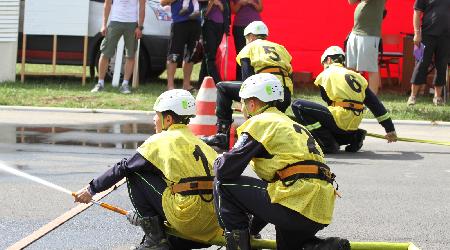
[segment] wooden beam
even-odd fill
[[[140,40],[141,42],[140,38],[137,42],[137,48],[135,56],[135,62],[133,71],[132,88],[134,89],[139,87],[139,62],[140,44]]]
[[[21,68],[21,82],[24,83],[25,73],[25,69],[26,51],[26,45],[27,41],[26,39],[26,35],[27,34],[23,33],[22,44],[22,51]]]
[[[56,72],[56,65],[57,49],[57,35],[53,35],[53,44],[52,61],[52,73],[55,74]]]
[[[82,86],[84,86],[86,82],[86,71],[87,59],[88,41],[88,35],[84,36],[84,42],[83,57],[83,61],[82,78]]]
[[[31,234],[24,238],[7,248],[7,250],[11,250],[22,249],[28,246],[34,242],[38,240],[47,234],[60,226],[78,214],[82,212],[94,204],[90,203],[88,204],[80,204],[68,211],[58,217],[52,221],[43,226]],[[97,201],[101,199],[117,188],[115,187],[120,187],[126,180],[124,178],[109,189],[94,196],[93,200]]]

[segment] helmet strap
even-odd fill
[[[267,105],[265,105],[254,112],[252,112],[252,113],[247,110],[246,105],[244,108],[246,109],[247,113],[249,116],[249,118],[253,116],[257,115],[263,112],[270,107],[270,106],[266,104]]]
[[[168,130],[164,128],[164,117],[162,113],[160,113],[158,114],[161,121],[161,128],[163,131]]]

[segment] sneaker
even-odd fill
[[[407,105],[410,106],[415,105],[416,103],[416,98],[415,96],[411,96],[408,98]]]
[[[363,145],[363,142],[367,133],[367,131],[362,129],[358,129],[355,134],[353,140],[350,144],[345,147],[345,151],[348,152],[356,152],[360,150]]]
[[[196,96],[198,93],[198,89],[193,86],[189,86],[188,88],[183,88],[188,91],[194,96]]]
[[[436,106],[440,106],[444,105],[443,98],[441,97],[434,97],[433,100],[433,104]]]
[[[124,85],[124,83],[119,89],[120,93],[126,94],[130,94],[131,92],[129,88],[129,85],[128,84]]]
[[[104,86],[100,85],[101,84],[96,84],[92,90],[90,91],[93,93],[100,92],[104,90]]]

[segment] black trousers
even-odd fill
[[[241,176],[233,181],[219,181],[216,179],[214,183],[214,199],[216,211],[219,219],[219,223],[224,229],[229,230],[245,229],[250,228],[249,215],[253,215],[258,221],[257,225],[251,227],[251,233],[255,234],[265,226],[261,222],[274,224],[276,231],[277,249],[281,250],[286,249],[300,249],[305,242],[314,237],[317,232],[327,226],[313,221],[307,218],[295,211],[276,203],[271,203],[266,189],[267,183],[259,179],[246,176]]]
[[[232,30],[234,41],[236,53],[237,54],[245,47],[246,43],[246,41],[244,35],[243,36],[245,27],[237,26],[232,26]],[[236,81],[242,81],[241,67],[236,62]]]
[[[162,194],[167,186],[162,177],[149,172],[136,172],[127,176],[127,182],[130,199],[136,211],[143,217],[148,217],[159,216],[165,220],[165,215],[162,206]],[[167,236],[172,250],[185,250],[205,248],[210,246],[198,242],[187,240],[170,235]]]
[[[232,107],[232,101],[240,101],[239,92],[242,82],[236,81],[226,81],[224,82],[220,82],[216,85],[217,89],[216,111],[216,115],[219,121],[232,122],[232,116],[233,112]],[[291,102],[291,94],[288,88],[284,86],[284,101],[277,103],[276,107],[284,113],[289,106]]]
[[[422,61],[416,62],[416,64],[412,76],[411,83],[416,85],[425,84],[429,66],[431,64],[434,54],[434,59],[436,70],[436,76],[434,80],[435,86],[444,86],[446,83],[446,74],[449,61],[450,47],[450,37],[444,35],[438,36],[422,35],[422,42],[425,46],[423,57]]]
[[[332,143],[337,143],[340,145],[346,145],[351,143],[356,131],[346,131],[339,128],[336,123],[331,113],[328,108],[317,103],[300,99],[294,101],[291,107],[294,114],[296,118],[299,123],[305,126],[311,125],[316,123],[320,123],[321,127],[317,129],[310,129],[311,133],[321,146],[322,147],[329,148],[333,146]]]
[[[222,40],[224,32],[224,27],[222,23],[217,23],[210,20],[206,20],[203,24],[202,28],[203,44],[205,53],[202,61],[199,76],[199,87],[203,81],[204,77],[209,75],[213,78],[215,83],[221,82],[221,80],[216,64],[216,58],[217,50]]]

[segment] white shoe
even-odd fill
[[[416,97],[414,96],[410,96],[408,99],[407,104],[408,106],[412,106],[416,104]]]
[[[124,94],[130,94],[131,92],[129,88],[128,84],[123,84],[119,89],[120,92]]]
[[[93,93],[95,93],[100,92],[104,90],[104,86],[103,86],[100,84],[96,84],[92,90],[90,91]]]

